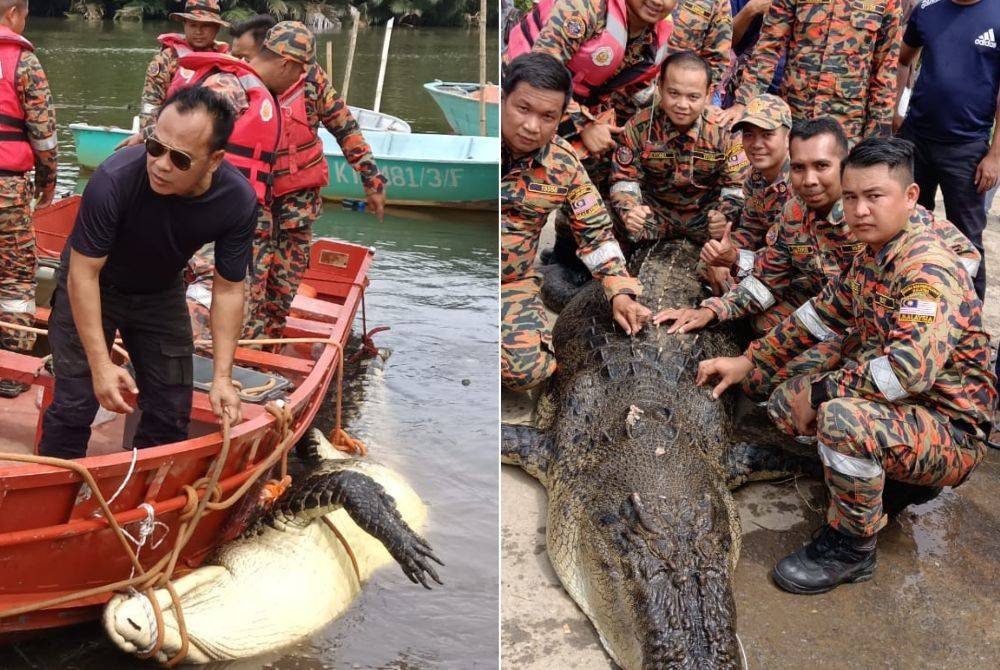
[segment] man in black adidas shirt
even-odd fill
[[[257,204],[251,184],[222,157],[234,120],[233,111],[220,96],[200,86],[184,89],[163,105],[154,134],[143,144],[121,150],[102,163],[87,185],[78,217],[62,258],[49,331],[55,375],[54,399],[44,415],[40,454],[74,459],[85,455],[92,422],[99,404],[109,410],[129,414],[128,393],[139,393],[138,406],[143,412],[131,447],[142,448],[186,439],[192,400],[192,337],[181,272],[195,251],[208,242],[215,242],[215,271],[211,313],[214,373],[210,397],[215,414],[227,413],[234,423],[240,419],[240,402],[231,380],[232,361],[243,318],[244,281],[250,259]],[[116,331],[120,332],[136,373],[136,380],[110,360],[109,350]]]

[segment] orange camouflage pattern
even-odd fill
[[[858,339],[857,348],[837,371],[822,374],[818,382],[822,398],[847,398],[893,405],[921,405],[979,441],[987,437],[996,400],[995,379],[990,362],[989,338],[982,325],[982,305],[975,293],[970,276],[955,254],[934,230],[911,217],[902,231],[877,253],[866,246],[843,276],[826,284],[820,294],[803,305],[794,314],[748,347],[747,354],[763,374],[774,375],[792,358],[821,341],[830,341],[850,328]]]
[[[539,33],[530,50],[535,53],[547,53],[566,65],[578,51],[580,47],[606,29],[607,0],[557,0],[553,5],[548,20]],[[636,96],[649,88],[650,83],[631,83],[601,96],[600,99],[583,101],[572,99],[564,115],[559,134],[569,139],[592,122],[597,115],[608,109],[614,109],[616,113],[616,123],[621,125],[637,112],[640,104]],[[611,77],[647,59],[647,54],[656,44],[656,31],[648,26],[636,35],[629,35],[622,61]],[[504,53],[505,65],[508,56]]]
[[[147,68],[140,100],[139,125],[139,131],[147,136],[155,124],[155,119],[159,112],[160,108],[166,100],[167,93],[179,66],[178,62],[179,58],[175,49],[170,46],[163,46],[150,62]],[[221,53],[228,51],[228,44],[216,41],[212,49]]]
[[[858,537],[872,537],[887,524],[882,502],[882,495],[887,478],[912,484],[931,487],[956,486],[963,483],[984,458],[986,445],[954,427],[937,412],[918,404],[894,404],[854,397],[838,397],[822,402],[817,411],[818,451],[823,464],[824,480],[830,494],[826,517],[829,524],[840,531]],[[787,418],[789,399],[800,392],[806,391],[816,376],[798,376],[782,384],[770,398],[768,410],[780,428],[792,436],[796,433]]]
[[[729,0],[681,0],[673,12],[674,29],[667,44],[671,52],[679,52],[690,51],[702,57],[710,65],[713,91],[719,87],[729,67],[733,28],[731,8]]]
[[[57,167],[56,122],[51,93],[46,75],[35,53],[28,50],[22,50],[15,73],[15,89],[25,115],[25,126],[35,159],[33,183],[27,174],[0,176],[0,245],[3,249],[4,263],[0,278],[0,319],[22,325],[32,325],[35,310],[36,264],[35,238],[30,205],[33,196],[41,196],[55,189]],[[0,330],[0,348],[25,351],[32,349],[36,338],[33,333]]]
[[[840,122],[850,141],[855,142],[866,136],[891,134],[891,125],[895,103],[896,77],[901,37],[902,6],[899,0],[773,0],[765,17],[760,36],[736,96],[736,102],[742,104],[768,89],[782,53],[788,53],[779,95],[790,105],[794,121],[830,115]]]
[[[749,167],[741,142],[725,127],[716,122],[716,109],[708,106],[687,132],[679,132],[659,106],[644,109],[627,123],[619,139],[619,146],[612,159],[611,191],[610,200],[620,218],[635,207],[644,204],[652,208],[653,216],[635,240],[681,236],[700,242],[707,239],[707,209],[717,209],[731,221],[735,221],[744,204],[743,186]]]
[[[556,135],[551,142],[532,154],[525,156],[513,156],[504,145],[501,152],[502,174],[500,187],[501,239],[501,381],[506,387],[516,390],[531,389],[555,371],[555,360],[551,347],[551,325],[540,299],[541,280],[534,267],[541,231],[552,213],[562,210],[577,244],[577,254],[603,287],[608,299],[622,293],[638,296],[642,288],[637,280],[628,276],[623,255],[612,233],[612,224],[603,201],[574,152],[566,141]]]
[[[790,162],[786,159],[777,177],[771,182],[757,168],[751,168],[750,173],[743,185],[744,205],[739,221],[739,225],[732,230],[730,238],[737,249],[754,251],[764,246],[766,233],[780,220],[782,209],[791,197],[790,172]]]

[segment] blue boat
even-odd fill
[[[387,180],[387,201],[392,205],[497,210],[498,194],[500,142],[499,137],[461,136],[364,130],[364,135],[382,172]],[[321,127],[319,132],[330,173],[329,183],[322,191],[322,197],[333,200],[363,200],[364,192],[358,175],[348,164],[335,138]],[[84,167],[95,168],[113,152],[115,146],[133,132],[127,129],[71,123],[70,128],[74,137],[78,162]]]
[[[480,85],[476,83],[444,82],[439,80],[423,85],[441,109],[449,124],[459,135],[480,136]],[[487,135],[495,137],[499,135],[499,90],[496,85],[488,84],[486,88]]]

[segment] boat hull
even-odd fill
[[[452,129],[458,134],[471,136],[480,135],[480,100],[462,92],[479,91],[479,84],[452,82],[432,82],[423,85],[441,110]],[[488,99],[486,107],[487,136],[499,136],[499,103]]]
[[[499,139],[491,137],[466,137],[426,134],[413,134],[379,131],[364,131],[380,169],[387,179],[387,198],[390,205],[496,210],[497,205],[499,174]],[[319,129],[330,173],[329,183],[321,192],[324,198],[331,200],[363,200],[365,196],[360,178],[345,159],[337,142],[325,129]],[[78,162],[86,168],[96,168],[130,132],[121,128],[72,124]]]
[[[47,465],[18,463],[0,457],[0,613],[129,579],[133,564],[102,513],[92,488],[72,471]],[[253,476],[255,468],[279,449],[290,447],[308,429],[337,376],[339,351],[347,342],[373,257],[372,249],[331,240],[316,240],[303,281],[317,291],[314,298],[296,296],[284,336],[321,338],[325,343],[286,346],[280,354],[239,347],[235,361],[294,380],[294,388],[283,401],[291,415],[290,432],[282,442],[274,415],[258,404],[244,404],[245,420],[232,429],[229,451],[223,463],[219,483],[219,500],[232,496]],[[205,393],[194,391],[191,438],[182,442],[139,450],[132,466],[132,452],[114,450],[74,461],[88,470],[105,500],[121,489],[111,508],[118,525],[136,537],[149,509],[159,524],[137,557],[146,571],[172,549],[190,496],[188,488],[214,468],[224,443]],[[198,567],[214,548],[240,534],[259,504],[260,485],[277,474],[273,468],[225,509],[207,511],[180,555],[174,577]],[[65,626],[98,617],[110,593],[104,592],[0,619],[0,642],[9,642],[41,629]],[[80,197],[72,197],[37,213],[35,219],[40,257],[51,260],[61,251],[75,218]],[[42,359],[11,352],[0,352],[0,363],[4,376],[33,384],[50,398],[52,379],[40,371]],[[35,321],[44,328],[49,310],[40,307]]]

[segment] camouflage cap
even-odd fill
[[[169,14],[169,19],[175,21],[190,21],[208,23],[214,23],[227,28],[231,25],[221,18],[219,0],[187,0],[184,5],[184,11]]]
[[[747,123],[769,130],[774,130],[781,126],[791,129],[792,125],[790,109],[786,102],[777,96],[770,94],[761,94],[751,100],[741,116],[732,126],[734,130],[742,124]]]
[[[270,28],[265,37],[262,46],[286,59],[306,65],[314,63],[316,48],[314,35],[303,23],[295,21],[282,21]]]

